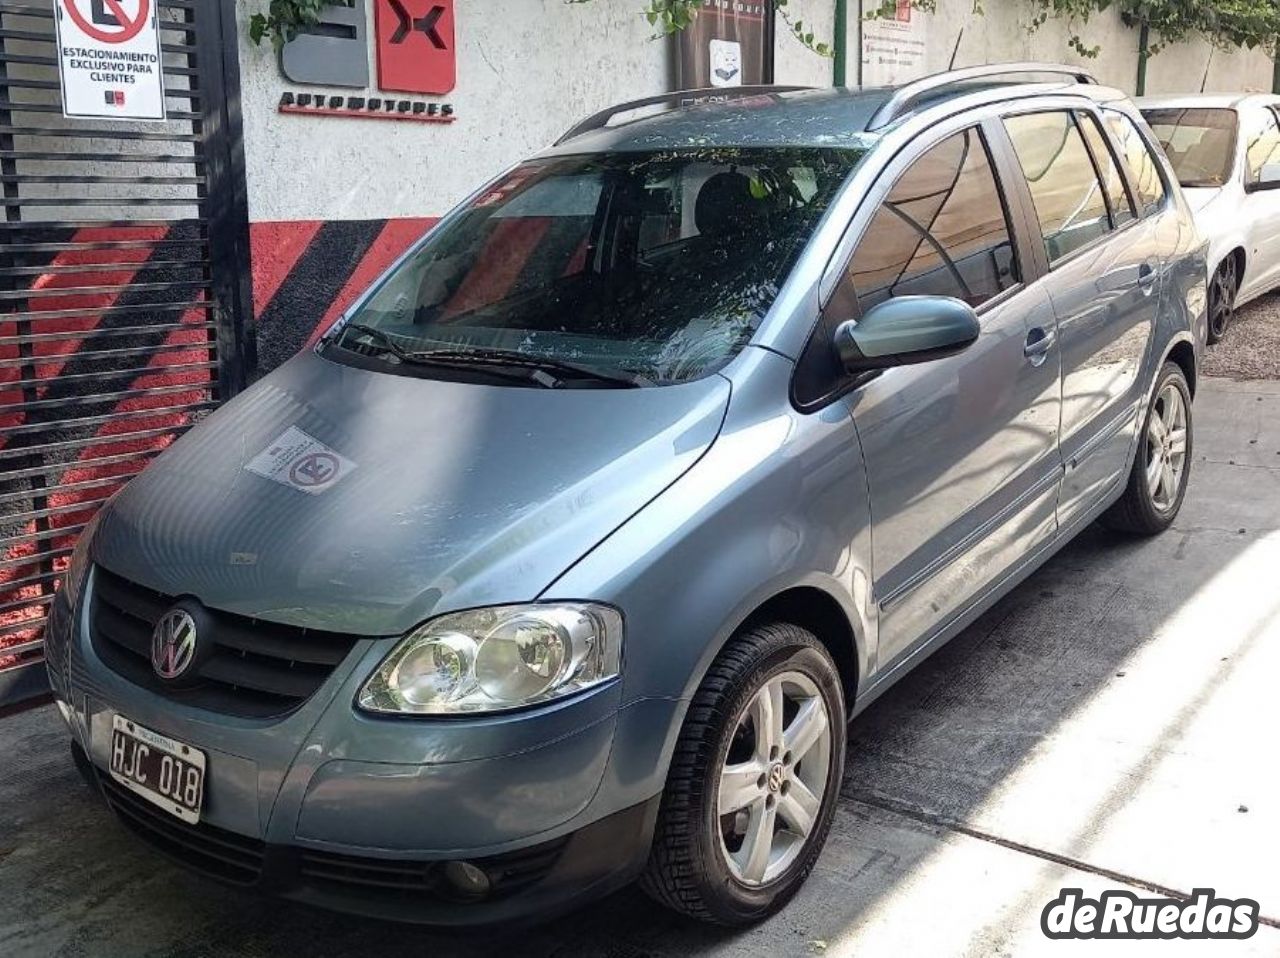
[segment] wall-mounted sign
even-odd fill
[[[456,118],[454,106],[448,103],[389,98],[316,94],[287,91],[282,95],[278,109],[280,113],[431,123],[453,123]]]
[[[154,0],[55,0],[56,23],[63,115],[72,118],[162,121],[166,116],[163,76],[156,6]]]
[[[322,7],[317,25],[303,31],[283,48],[281,56],[281,70],[288,79],[296,83],[358,88],[366,88],[369,83],[369,63],[367,39],[368,21],[365,0],[345,0]]]
[[[897,0],[895,14],[890,17],[877,17],[864,21],[862,28],[862,82],[864,86],[872,86],[897,84],[918,78],[926,74],[927,21],[920,11],[914,10],[909,0]]]
[[[681,89],[722,88],[771,83],[773,78],[773,5],[771,0],[707,0],[690,27],[678,33],[677,87]]]
[[[374,0],[378,61],[378,86],[382,90],[441,95],[452,91],[456,85],[456,58],[454,0]]]

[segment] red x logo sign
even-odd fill
[[[378,43],[378,79],[381,90],[438,95],[450,92],[456,86],[456,70],[454,0],[375,0],[375,26]]]

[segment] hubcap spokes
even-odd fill
[[[1187,411],[1182,392],[1171,382],[1159,394],[1147,431],[1146,454],[1146,479],[1153,504],[1162,512],[1172,508],[1177,499],[1186,465],[1187,443]]]
[[[718,785],[718,808],[721,848],[733,876],[748,885],[761,885],[777,879],[797,859],[818,819],[830,768],[832,740],[831,721],[826,704],[813,680],[798,672],[788,672],[771,678],[754,696],[738,718],[730,750],[721,769]]]
[[[1214,294],[1211,306],[1212,310],[1211,321],[1215,335],[1220,336],[1225,330],[1233,313],[1236,281],[1234,262],[1230,261],[1220,268],[1214,279]]]

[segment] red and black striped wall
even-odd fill
[[[19,663],[37,641],[54,584],[64,571],[77,535],[102,503],[180,435],[210,406],[217,365],[199,228],[192,221],[133,226],[111,224],[78,229],[25,230],[21,263],[6,265],[6,287],[0,291],[0,672]],[[253,284],[261,375],[295,354],[324,329],[435,221],[429,218],[355,221],[262,223],[251,226]]]
[[[100,504],[172,442],[210,403],[217,365],[212,343],[213,324],[202,266],[202,240],[195,222],[177,221],[168,224],[90,226],[78,229],[26,227],[5,267],[5,287],[0,293],[0,672],[13,663],[14,649],[28,648],[37,637],[55,583],[64,569],[76,537]]]
[[[376,220],[264,222],[250,226],[254,301],[258,351],[258,376],[269,372],[311,342],[341,314],[392,263],[436,222],[435,217]]]

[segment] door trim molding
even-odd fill
[[[1054,485],[1061,483],[1066,471],[1059,460],[1027,490],[963,539],[952,546],[877,602],[881,612],[887,612],[900,603],[908,594],[939,574],[962,555],[969,551],[998,528],[1006,524],[1020,511]],[[1053,452],[1056,457],[1058,450],[1055,446]]]

